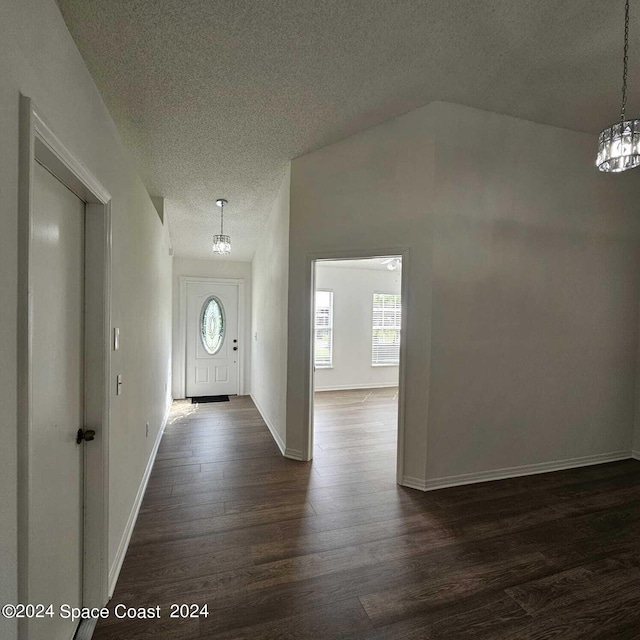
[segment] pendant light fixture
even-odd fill
[[[220,234],[213,235],[213,252],[222,255],[227,255],[231,253],[231,239],[229,235],[224,235],[224,230],[223,226],[224,222],[224,206],[229,202],[225,199],[220,198],[216,200],[216,205],[221,208],[221,225]]]
[[[625,7],[624,46],[623,69],[622,101],[620,121],[606,128],[600,133],[598,143],[598,151],[596,163],[599,170],[605,172],[621,172],[640,165],[640,119],[625,119],[625,113],[627,97],[628,53],[629,23],[629,0],[625,0]]]

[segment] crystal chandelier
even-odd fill
[[[223,227],[224,221],[224,206],[229,202],[225,199],[217,199],[215,204],[221,208],[221,225],[220,234],[213,235],[213,252],[217,254],[226,255],[230,254],[231,250],[231,239],[229,235],[224,235],[224,231]]]
[[[625,1],[625,20],[623,70],[622,101],[620,122],[613,124],[606,128],[600,133],[598,143],[598,151],[596,163],[599,170],[605,172],[620,172],[640,165],[640,119],[625,119],[625,112],[627,97],[628,38],[629,34],[629,0]]]

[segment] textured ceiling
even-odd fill
[[[618,117],[624,0],[203,0],[58,0],[67,24],[136,162],[151,194],[165,196],[174,250],[180,256],[211,257],[210,238],[219,224],[215,197],[226,197],[225,226],[233,240],[233,260],[251,259],[288,160],[435,100],[450,101],[562,127],[594,133]],[[640,79],[633,72],[640,57],[640,3],[632,3],[629,114],[640,104]]]
[[[387,266],[390,257],[383,258],[358,259],[338,260],[322,260],[317,262],[317,266],[321,268],[349,268],[358,269],[381,270],[385,271],[389,270]],[[398,260],[401,264],[401,257],[397,257]]]

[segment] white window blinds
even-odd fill
[[[372,365],[399,365],[399,352],[401,332],[401,294],[373,293],[372,356]]]
[[[332,367],[333,327],[333,291],[316,290],[315,321],[315,358],[314,362],[316,367]]]

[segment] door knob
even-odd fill
[[[237,351],[238,349],[237,345],[236,347],[235,345],[233,348],[234,351]]]
[[[77,433],[76,441],[78,445],[83,441],[94,441],[96,432],[93,430],[84,430],[80,428]]]

